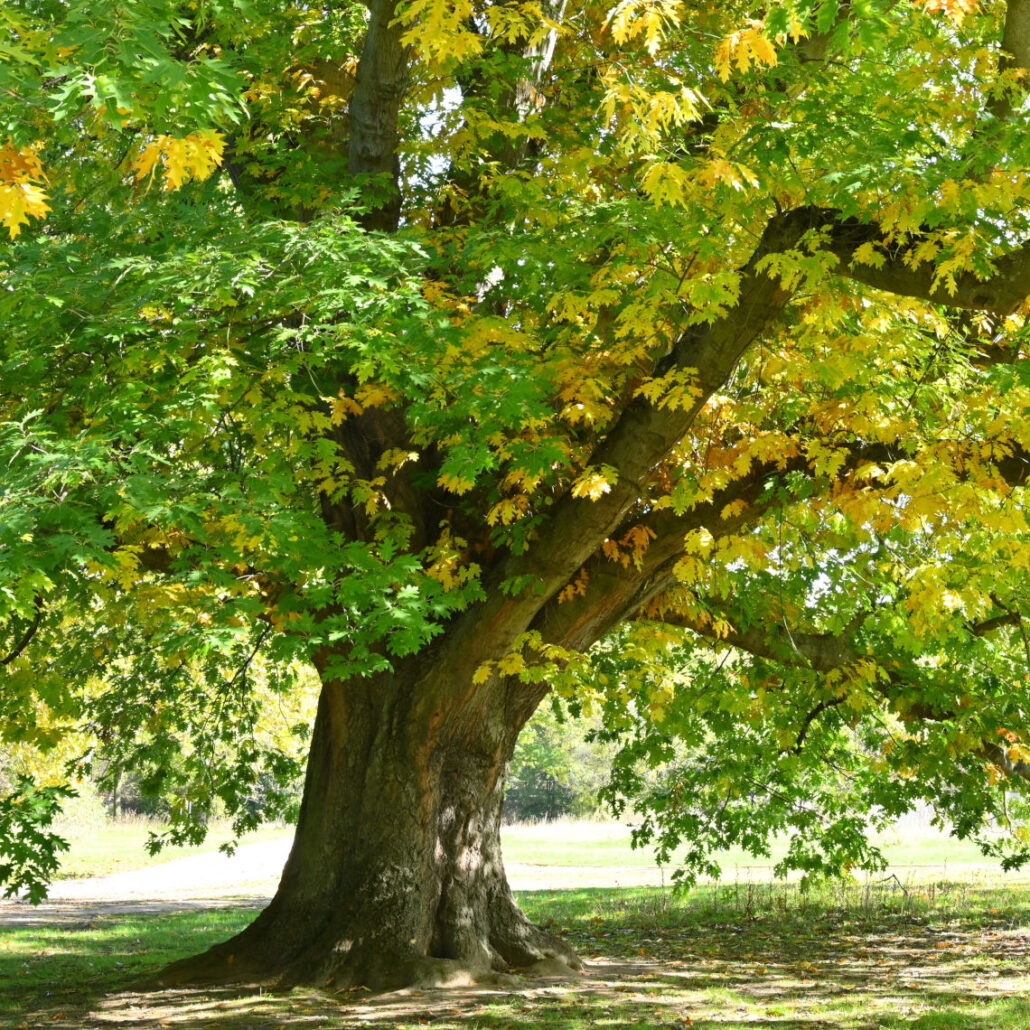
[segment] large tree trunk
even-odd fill
[[[530,924],[513,900],[504,872],[499,835],[505,769],[518,733],[542,695],[514,682],[498,680],[467,692],[459,704],[454,691],[435,693],[430,684],[444,681],[440,668],[422,673],[414,660],[389,675],[324,684],[314,728],[303,801],[294,843],[276,896],[255,922],[238,936],[200,956],[172,965],[159,976],[158,983],[257,979],[387,989],[408,985],[467,982],[495,971],[537,963],[579,965],[565,944]]]

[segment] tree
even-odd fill
[[[553,701],[539,707],[520,733],[507,770],[503,814],[506,821],[551,820],[563,815],[588,816],[598,813],[600,790],[608,783],[614,749],[596,740],[597,732],[602,729],[599,718],[585,719],[580,711],[575,719],[569,716]]]
[[[179,739],[191,741],[192,816],[219,797],[239,811],[262,764],[286,770],[280,752],[257,746],[249,669],[260,659],[284,692],[295,660],[311,662],[322,682],[296,839],[275,899],[239,937],[166,972],[165,981],[254,977],[385,986],[576,956],[520,914],[505,880],[498,835],[505,769],[520,729],[551,688],[568,695],[592,680],[616,731],[641,717],[723,757],[663,800],[667,832],[700,827],[698,805],[729,835],[774,793],[803,841],[797,863],[838,862],[862,847],[854,821],[821,835],[820,815],[845,796],[851,813],[928,796],[964,815],[967,834],[998,807],[1001,786],[1027,776],[1024,612],[1028,612],[1026,298],[1030,290],[1025,72],[1030,65],[1027,0],[866,0],[688,5],[672,0],[583,5],[418,0],[289,7],[270,2],[106,5],[20,1],[5,8],[0,204],[13,241],[3,257],[0,541],[5,721],[39,703],[82,720],[124,761],[142,745],[159,774]],[[679,659],[708,662],[715,678],[688,680]],[[749,787],[733,745],[760,761]]]

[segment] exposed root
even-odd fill
[[[251,984],[282,988],[305,985],[341,990],[362,987],[379,993],[411,987],[426,989],[461,987],[492,982],[512,986],[512,972],[531,977],[571,977],[583,964],[565,942],[530,923],[514,905],[473,957],[434,957],[373,941],[347,947],[337,935],[332,943],[323,935],[291,955],[284,949],[274,950],[262,936],[244,933],[203,953],[171,964],[139,986],[150,991],[174,987]]]
[[[491,893],[480,908],[465,908],[462,919],[440,923],[429,944],[416,945],[416,932],[406,933],[402,928],[370,918],[367,913],[357,919],[353,916],[316,919],[314,912],[274,903],[241,933],[204,953],[171,964],[147,982],[147,988],[249,984],[285,989],[301,985],[342,990],[360,987],[379,992],[411,987],[431,988],[461,987],[514,973],[540,977],[568,977],[583,964],[563,940],[529,922],[504,884]]]
[[[174,962],[137,985],[142,990],[158,990],[176,987],[195,987],[252,983],[257,984],[273,983],[279,978],[271,971],[262,968],[261,964],[244,960],[238,961],[235,953],[227,948],[231,941],[213,947],[209,951]]]
[[[502,956],[508,968],[530,969],[542,962],[549,961],[561,963],[566,972],[582,969],[582,962],[570,946],[556,936],[530,922],[508,892],[506,897],[499,897],[491,908],[492,926],[490,937],[491,946]]]

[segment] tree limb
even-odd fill
[[[407,49],[400,40],[406,28],[396,22],[395,0],[373,0],[368,4],[370,14],[364,48],[358,64],[355,86],[349,105],[350,129],[349,152],[350,176],[367,175],[383,182],[383,195],[362,218],[366,228],[393,231],[397,228],[401,201],[399,186],[398,125],[400,107],[408,82]]]
[[[857,661],[860,656],[852,647],[847,634],[816,634],[790,630],[779,625],[749,628],[742,630],[721,625],[718,631],[709,623],[704,623],[680,612],[663,612],[658,621],[687,629],[711,641],[730,645],[753,655],[791,667],[809,669],[825,673],[833,671]]]
[[[1010,759],[1005,748],[991,741],[985,741],[982,746],[982,753],[984,757],[1010,777],[1016,777],[1030,782],[1030,763]]]
[[[850,643],[849,637],[855,627],[855,622],[841,634],[809,634],[792,631],[777,626],[741,631],[731,629],[723,635],[717,634],[710,625],[701,625],[681,615],[663,616],[662,621],[687,628],[706,638],[727,643],[751,654],[790,666],[807,668],[826,673],[849,665],[862,658]],[[978,753],[1008,775],[1030,782],[1030,763],[1010,760],[1007,750],[991,740],[980,741]],[[902,719],[939,722],[957,717],[954,711],[917,704],[908,707]],[[824,711],[839,704],[843,699],[826,699],[807,715],[797,739],[795,750],[801,746],[813,720]],[[885,698],[891,698],[890,688],[904,685],[906,681],[900,674],[892,673],[888,683],[875,683],[874,688]]]
[[[1030,294],[1030,241],[993,260],[995,272],[990,279],[980,279],[972,270],[955,275],[954,292],[935,280],[935,266],[927,261],[913,268],[905,261],[909,248],[888,239],[880,226],[853,218],[842,219],[833,209],[813,209],[810,216],[815,223],[821,219],[828,230],[828,248],[840,261],[835,273],[883,291],[926,300],[948,306],[987,311],[1004,317],[1016,310]],[[875,246],[884,263],[879,267],[854,263],[855,252],[866,243]]]
[[[825,699],[817,704],[806,716],[798,733],[793,750],[795,754],[800,754],[811,725],[820,714],[829,709],[843,704],[846,699],[845,696],[831,699]]]
[[[969,631],[977,636],[983,636],[1001,627],[1017,625],[1022,621],[1022,616],[1017,612],[1007,612],[1006,614],[1000,615],[968,626]]]
[[[0,659],[0,666],[5,666],[11,663],[19,657],[29,645],[36,634],[41,624],[43,612],[43,605],[42,598],[37,596],[34,603],[34,616],[28,628],[16,645],[6,656]]]
[[[799,458],[783,464],[765,463],[753,469],[749,475],[733,481],[707,501],[680,515],[668,509],[654,511],[628,521],[618,528],[612,538],[621,539],[636,530],[648,531],[653,536],[637,561],[621,562],[596,552],[582,567],[586,584],[583,594],[563,604],[554,598],[542,608],[532,626],[549,642],[568,648],[582,651],[667,589],[674,578],[675,565],[684,554],[684,538],[688,533],[703,527],[719,538],[755,524],[779,502],[771,492],[765,497],[770,480],[783,481],[788,474],[804,468],[804,460]],[[744,502],[744,507],[731,515],[724,515],[725,507]]]
[[[998,71],[1002,74],[1018,69],[1025,71],[1030,70],[1030,0],[1008,0],[1001,44],[1002,53],[999,60]],[[991,113],[997,118],[1004,120],[1013,114],[1012,101],[1003,96],[995,99],[990,106]]]
[[[633,617],[676,583],[675,566],[684,553],[684,536],[703,527],[717,539],[752,527],[781,503],[768,486],[785,483],[789,474],[811,473],[807,457],[800,455],[780,463],[768,462],[754,467],[749,474],[731,482],[707,501],[680,515],[666,508],[627,519],[609,537],[616,541],[635,529],[649,530],[653,537],[637,562],[621,564],[595,552],[569,580],[573,581],[585,573],[582,593],[561,605],[554,597],[540,610],[532,625],[550,642],[583,651],[613,628],[619,621]],[[794,636],[795,646],[784,639],[778,653],[770,653],[765,656],[783,662],[786,652],[805,655],[813,668],[832,669],[842,663],[841,655],[829,647],[825,637],[801,634]],[[881,443],[858,442],[848,447],[848,456],[838,474],[841,478],[868,462],[889,464],[905,454]],[[1030,473],[1030,457],[1020,449],[995,463],[1001,479],[1013,487],[1023,484]],[[1008,613],[969,628],[978,636],[1020,621],[1018,614]],[[731,516],[722,515],[728,505],[740,509]],[[752,636],[749,644],[757,647],[758,637]],[[741,640],[745,650],[752,649]]]

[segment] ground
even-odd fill
[[[637,867],[596,866],[593,873],[523,863],[520,900],[533,919],[562,934],[587,960],[583,974],[567,978],[513,976],[503,984],[462,986],[443,991],[404,991],[372,998],[360,990],[335,994],[301,989],[278,995],[263,989],[139,992],[132,983],[162,963],[225,937],[251,919],[273,879],[280,846],[267,842],[243,851],[234,862],[191,859],[100,880],[59,883],[60,899],[41,909],[7,903],[0,906],[0,1027],[70,1030],[261,1030],[336,1027],[461,1030],[509,1030],[530,1025],[552,1030],[633,1026],[643,1030],[744,1030],[1029,1030],[1030,1013],[1030,883],[973,870],[958,884],[882,878],[806,891],[797,884],[776,884],[748,878],[704,888],[682,898],[661,887],[587,887],[568,882],[578,876],[597,880],[601,868],[612,881],[643,875]]]

